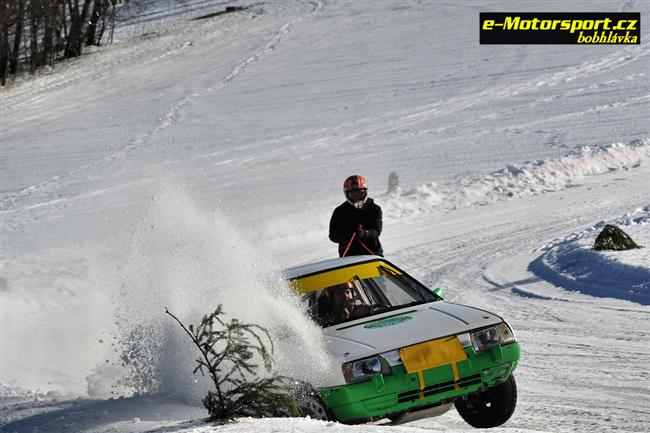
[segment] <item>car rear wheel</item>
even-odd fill
[[[460,415],[467,423],[476,428],[486,428],[495,427],[503,424],[510,418],[514,411],[516,405],[517,393],[516,383],[512,374],[506,381],[484,391],[458,399],[454,403],[457,410]]]

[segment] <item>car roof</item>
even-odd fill
[[[286,269],[283,273],[284,277],[290,280],[304,277],[309,275],[321,273],[326,271],[372,261],[385,261],[382,257],[374,255],[361,255],[359,256],[352,256],[325,260],[317,262],[297,266]]]

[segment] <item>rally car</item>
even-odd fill
[[[360,423],[386,418],[398,423],[445,413],[453,404],[464,420],[474,427],[493,427],[505,423],[514,412],[517,394],[513,374],[520,356],[520,346],[509,324],[498,315],[476,308],[444,301],[440,288],[431,290],[395,265],[379,256],[355,256],[328,260],[287,269],[284,274],[306,304],[313,319],[322,326],[328,350],[342,365],[337,379],[314,390],[318,417],[348,423]]]

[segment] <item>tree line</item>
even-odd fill
[[[99,46],[108,31],[108,38],[111,39],[116,17],[116,8],[118,4],[129,2],[131,0],[0,0],[0,85],[5,85],[9,77],[23,71],[35,72],[39,68],[64,59],[80,56],[84,47],[92,45]]]

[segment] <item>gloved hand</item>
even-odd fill
[[[364,228],[359,228],[356,233],[356,237],[361,240],[368,239],[370,236],[370,231],[366,230],[362,229]]]

